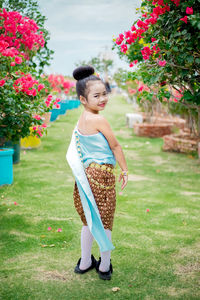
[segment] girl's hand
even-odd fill
[[[125,175],[120,174],[118,182],[119,181],[120,182],[122,180],[121,190],[123,190],[126,185],[127,185],[128,181],[128,175],[125,176]]]

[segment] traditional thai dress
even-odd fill
[[[81,134],[76,124],[76,126],[73,132],[71,142],[66,155],[67,160],[75,177],[74,191],[73,194],[75,207],[84,225],[88,225],[90,230],[98,244],[101,252],[102,252],[114,249],[114,247],[104,231],[108,229],[112,230],[116,203],[115,179],[114,168],[116,164],[116,160],[107,140],[104,135],[100,132],[90,135],[85,135]]]

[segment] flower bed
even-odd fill
[[[162,146],[162,150],[165,151],[179,152],[184,153],[188,153],[197,152],[198,150],[198,144],[200,141],[197,137],[192,137],[188,134],[186,133],[183,133],[179,134],[167,135],[163,137],[164,145]]]
[[[171,124],[153,123],[152,124],[148,123],[144,123],[140,124],[135,124],[133,125],[134,131],[135,134],[139,136],[152,137],[162,137],[165,135],[171,134],[172,130],[172,126]]]

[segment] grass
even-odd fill
[[[79,299],[83,300],[96,299],[143,299],[147,300],[156,299],[200,299],[199,283],[200,255],[200,237],[199,233],[200,223],[199,214],[200,200],[200,164],[197,157],[174,153],[162,152],[161,147],[163,143],[162,138],[155,139],[139,137],[133,134],[133,130],[126,127],[125,118],[125,113],[132,111],[132,106],[119,96],[114,96],[103,113],[109,121],[118,139],[124,150],[129,169],[129,182],[121,196],[119,183],[117,183],[117,204],[113,229],[112,238],[115,249],[112,253],[112,261],[114,272],[111,281],[101,281],[94,270],[82,275],[75,274],[73,270],[80,256],[80,242],[81,222],[73,204],[73,193],[74,179],[65,157],[72,131],[81,112],[82,108],[67,112],[66,116],[60,116],[48,129],[48,135],[42,138],[42,143],[39,149],[33,150],[21,151],[21,162],[14,166],[14,183],[10,186],[0,187],[1,211],[1,265],[0,274],[1,278],[0,299],[25,300],[29,299],[50,300]],[[94,241],[92,253],[98,258],[100,253]],[[113,292],[112,287],[120,287],[119,291]],[[62,228],[62,232],[57,232],[57,228]],[[19,205],[14,205],[15,200]],[[48,231],[50,225],[52,230]]]

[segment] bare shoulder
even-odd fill
[[[97,114],[97,116],[96,114],[92,120],[93,123],[97,130],[101,130],[99,129],[103,126],[109,126],[109,123],[105,117],[99,114]]]

